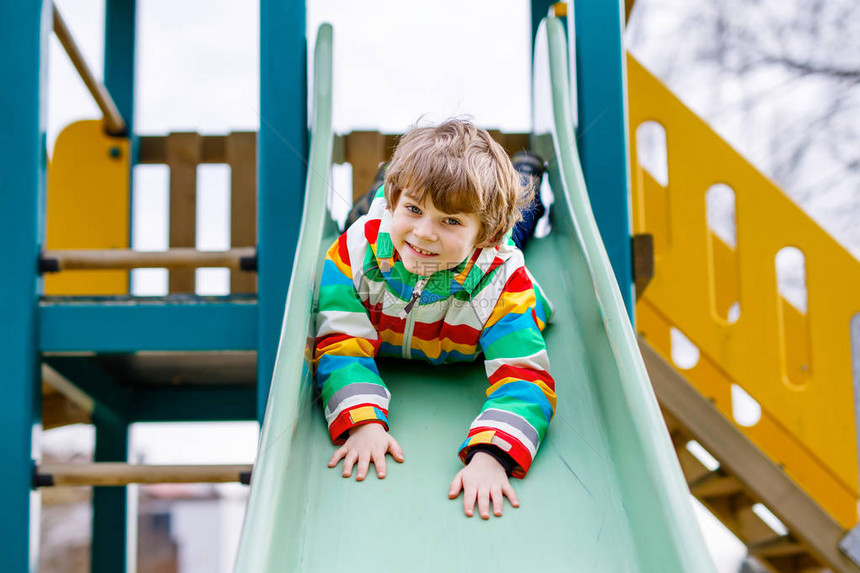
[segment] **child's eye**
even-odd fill
[[[407,205],[405,206],[407,210],[414,214],[421,214],[421,209],[414,205]]]
[[[449,225],[461,225],[460,221],[454,218],[445,218],[444,222]]]

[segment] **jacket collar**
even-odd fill
[[[452,273],[451,293],[462,289],[467,291],[470,296],[486,274],[498,265],[493,263],[500,257],[502,261],[508,258],[510,249],[507,247],[508,239],[507,235],[501,246],[489,248],[476,248],[468,259],[453,269],[445,272]],[[384,277],[388,279],[393,268],[398,259],[390,234],[393,218],[387,205],[379,216],[380,221],[379,229],[375,243],[370,243],[377,264]],[[373,218],[372,209],[369,217]]]

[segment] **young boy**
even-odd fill
[[[483,352],[489,381],[486,402],[471,426],[458,454],[467,466],[456,475],[448,491],[452,500],[464,491],[464,514],[473,516],[476,499],[481,517],[488,520],[490,502],[497,517],[502,515],[504,495],[515,508],[519,503],[508,476],[522,478],[526,475],[555,410],[556,398],[542,331],[552,311],[524,266],[523,255],[510,238],[512,228],[521,218],[521,210],[533,197],[533,188],[524,185],[504,150],[487,132],[464,120],[449,120],[437,126],[415,128],[401,139],[367,214],[350,226],[328,250],[321,281],[314,359],[315,373],[332,441],[340,446],[327,465],[334,467],[343,458],[343,477],[350,477],[357,461],[357,480],[364,480],[372,460],[379,478],[385,477],[387,451],[400,463],[404,460],[402,449],[388,431],[389,393],[373,361],[377,355],[426,360],[431,363],[473,361]]]

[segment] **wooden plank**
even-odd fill
[[[353,166],[353,202],[369,190],[379,168],[379,164],[387,159],[385,146],[387,137],[377,131],[354,131],[345,137],[345,160]]]
[[[73,402],[63,395],[55,391],[50,391],[42,397],[42,426],[44,430],[48,430],[62,426],[80,423],[91,423],[90,413],[85,410]]]
[[[174,248],[180,247],[191,248],[196,247],[197,168],[202,154],[201,136],[196,133],[171,133],[166,140],[167,161],[170,171],[169,194],[170,198],[169,219],[169,247]],[[195,270],[176,270],[169,272],[169,293],[195,293]]]
[[[774,569],[782,573],[831,573],[831,570],[824,567],[819,564],[808,554],[799,554],[801,555],[783,556],[777,556],[771,557],[765,560],[760,558],[760,561],[766,562]]]
[[[257,180],[257,149],[255,132],[233,132],[226,139],[226,157],[231,169],[231,247],[254,247],[257,242],[257,213],[256,202]],[[257,291],[257,273],[231,271],[231,293],[253,293]]]
[[[350,163],[353,168],[353,201],[368,191],[378,170],[380,163],[390,160],[398,141],[401,136],[393,134],[384,134],[374,131],[355,131],[341,137],[338,142],[338,148],[343,150],[337,154],[338,162]],[[491,136],[504,147],[508,154],[512,155],[518,151],[529,149],[529,133],[503,133],[498,130],[488,130]]]
[[[170,136],[139,136],[138,141],[138,164],[168,164],[167,140]],[[199,164],[219,164],[228,163],[226,136],[200,136],[200,148]]]
[[[381,161],[389,161],[401,134],[383,134],[373,131],[357,131],[341,136],[336,136],[334,163],[353,163],[348,155],[348,145],[355,135],[359,134],[353,144],[353,151],[359,150],[366,143],[365,136],[370,139],[381,138],[382,151],[375,154],[378,158],[374,164],[374,168]],[[150,135],[138,137],[138,164],[167,164],[167,136],[155,136]],[[200,163],[205,164],[230,163],[228,147],[229,136],[200,135],[201,144]],[[518,151],[529,149],[529,133],[504,133],[497,130],[490,130],[491,134],[511,156]],[[375,175],[377,169],[373,169]]]
[[[667,411],[661,407],[661,411],[665,423],[670,436],[677,432],[682,431],[683,427],[679,421]]]
[[[82,422],[88,424],[95,408],[95,400],[54,369],[44,362],[41,366],[43,401],[43,426],[47,429],[58,426]]]
[[[371,185],[378,170],[379,163],[390,160],[400,136],[395,134],[384,134],[374,131],[354,131],[339,138],[338,148],[343,150],[337,154],[337,162],[343,162],[350,163],[353,168],[353,200],[367,192]],[[529,133],[503,133],[498,130],[488,130],[491,136],[504,147],[508,154],[512,155],[518,151],[529,149]]]
[[[57,271],[84,269],[91,270],[151,268],[165,268],[169,269],[214,267],[219,268],[230,268],[238,273],[243,258],[253,257],[256,250],[252,247],[243,247],[224,251],[200,251],[190,248],[181,248],[164,251],[141,252],[128,249],[58,250],[45,251],[42,260],[57,265]]]
[[[766,560],[748,554],[745,559],[748,568],[756,573],[760,572],[765,573],[796,573],[792,571],[790,572],[777,569],[770,563]],[[748,569],[742,569],[739,571],[745,571]]]
[[[689,483],[692,494],[699,498],[716,497],[730,495],[742,491],[743,486],[737,478],[726,474],[720,470],[715,470],[699,479]]]
[[[744,533],[738,520],[736,511],[738,507],[742,506],[747,503],[748,497],[743,491],[736,494],[709,498],[700,500],[711,513],[715,516],[736,536],[745,544],[747,540],[744,537]]]
[[[509,156],[511,156],[518,151],[529,150],[529,134],[525,133],[504,133],[498,130],[487,130],[491,137],[497,141],[506,151]]]
[[[775,539],[757,544],[750,545],[749,548],[750,553],[761,558],[767,558],[798,555],[806,552],[805,548],[794,540],[791,536],[782,536]]]
[[[201,136],[200,141],[201,148],[200,153],[200,163],[209,164],[219,164],[228,163],[227,150],[227,144],[228,136]]]
[[[711,402],[701,395],[669,364],[664,360],[640,336],[639,345],[657,397],[662,407],[683,424],[696,440],[718,460],[725,471],[735,476],[755,497],[766,505],[786,526],[795,538],[809,549],[814,558],[838,572],[860,573],[860,567],[838,549],[838,543],[846,532],[775,464],[769,459],[720,413]],[[733,514],[742,507],[728,498],[707,499],[706,506],[733,531],[740,528],[740,524]]]
[[[42,425],[45,430],[77,423],[91,423],[91,416],[96,403],[91,398],[51,367],[43,363],[41,367],[42,379]]]
[[[226,483],[243,481],[243,474],[251,474],[252,465],[193,465],[189,466],[169,465],[137,465],[121,463],[103,462],[105,463],[67,464],[44,464],[37,467],[37,482],[43,485],[66,486],[117,486],[138,483],[154,484],[163,483]]]
[[[683,472],[686,478],[688,485],[703,478],[709,474],[710,470],[701,463],[692,453],[688,451],[684,445],[682,445],[676,448],[676,453]]]
[[[166,136],[140,136],[138,139],[138,164],[162,164],[166,163],[167,152],[166,151]]]
[[[103,114],[107,133],[115,135],[125,135],[127,130],[127,124],[120,114],[114,101],[104,84],[97,80],[69,30],[55,3],[53,9],[53,28],[56,36],[68,55],[83,82],[90,92]]]
[[[754,501],[750,499],[747,503],[736,509],[736,513],[738,521],[744,533],[743,537],[747,545],[751,547],[771,543],[782,536],[776,532],[753,511]]]
[[[384,137],[385,138],[384,147],[385,154],[384,161],[389,161],[393,155],[395,149],[398,143],[402,136],[402,134],[385,134]]]

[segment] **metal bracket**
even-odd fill
[[[43,487],[50,487],[54,485],[53,476],[44,474],[39,472],[38,464],[36,460],[32,460],[32,483],[31,485],[32,489],[37,489]]]
[[[240,258],[240,270],[248,272],[258,272],[258,253],[255,249],[255,252],[253,256],[243,257]]]
[[[48,273],[56,273],[60,271],[59,259],[51,257],[46,257],[44,250],[40,254],[38,265],[38,271],[41,276]]]

